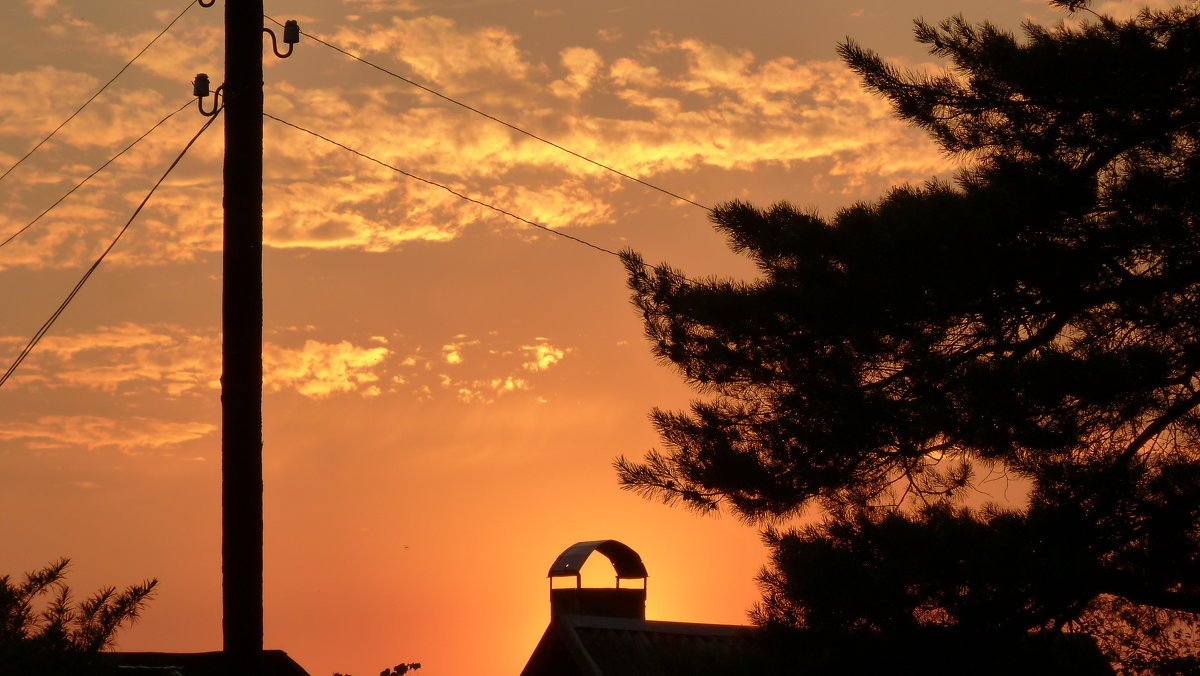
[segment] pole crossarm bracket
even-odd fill
[[[286,20],[284,27],[282,40],[287,46],[287,51],[280,53],[278,46],[278,39],[276,35],[270,28],[262,27],[263,32],[271,36],[272,49],[275,55],[279,58],[286,58],[291,55],[295,44],[299,42],[300,30],[297,20]]]
[[[224,85],[218,86],[215,91],[210,91],[210,82],[207,73],[197,73],[193,82],[193,94],[197,99],[199,112],[203,115],[209,117],[215,116],[220,108],[221,99],[223,94]],[[212,94],[214,98],[211,111],[206,111],[204,107],[204,103],[203,99]]]

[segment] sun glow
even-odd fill
[[[683,409],[696,394],[650,355],[618,261],[555,232],[614,251],[629,247],[694,274],[750,278],[759,273],[707,223],[705,212],[404,83],[304,38],[287,61],[268,61],[265,111],[383,162],[540,224],[537,229],[270,119],[264,121],[264,431],[267,646],[286,650],[312,673],[374,673],[401,660],[422,662],[429,674],[514,674],[524,663],[549,619],[547,569],[561,549],[580,540],[616,538],[637,550],[649,571],[647,611],[651,619],[740,624],[759,593],[753,581],[765,557],[756,530],[729,518],[702,518],[619,490],[611,460],[661,445],[646,415],[652,408]],[[929,0],[902,9],[743,2],[734,12],[694,3],[563,2],[535,11],[519,3],[431,3],[408,0],[268,2],[270,13],[301,17],[305,31],[594,160],[707,205],[738,197],[762,205],[785,199],[826,211],[955,169],[918,130],[906,128],[835,58],[834,43],[850,33],[867,45],[878,39],[899,68],[924,63],[924,52],[908,43],[909,15],[948,16],[959,8]],[[217,124],[194,145],[54,328],[0,392],[0,510],[13,517],[0,522],[0,573],[19,574],[66,554],[80,589],[158,576],[161,590],[140,622],[119,636],[119,650],[202,651],[220,648],[220,458],[222,139]],[[12,165],[116,72],[177,13],[174,1],[23,0],[6,5],[0,87],[0,171]],[[223,13],[195,6],[107,90],[0,183],[5,197],[0,233],[15,233],[119,150],[187,101],[197,71],[222,81]],[[192,104],[145,138],[0,251],[0,352],[16,356],[201,123]],[[1011,27],[1035,6],[1010,0],[988,5],[992,18]],[[585,584],[612,585],[601,561],[589,563]]]

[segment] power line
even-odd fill
[[[0,182],[18,166],[33,154],[111,85],[184,15],[196,1],[190,0],[183,10],[173,19],[109,80],[77,109],[44,138],[15,163],[3,172],[0,176]]]
[[[486,208],[554,235],[570,240],[624,261],[621,254],[579,238],[548,227],[491,204],[472,198],[438,182],[413,174],[309,129],[264,112],[263,116],[300,131],[306,133],[358,156],[410,178],[438,188],[466,201]],[[682,275],[683,280],[697,285],[695,280]],[[643,262],[642,267],[646,269],[655,268]]]
[[[563,146],[453,98],[356,55],[307,32],[301,31],[303,35],[342,54],[453,104],[475,113],[506,127],[608,171],[679,200],[695,206],[710,212],[711,208],[676,193],[633,176]],[[263,17],[282,27],[284,25],[268,15]]]
[[[214,113],[191,138],[151,188],[124,225],[96,260],[85,272],[61,304],[36,332],[5,372],[0,378],[0,388],[4,385],[74,298],[109,253],[113,249],[158,188],[200,137],[218,118]]]
[[[35,224],[48,213],[55,208],[78,189],[103,170],[110,164],[132,148],[163,124],[184,109],[193,104],[191,98],[180,107],[163,118],[119,152],[110,158],[65,193],[28,223],[0,243],[1,249]]]
[[[285,125],[306,133],[405,176],[441,189],[459,198],[494,211],[511,218],[561,237],[565,238],[612,256],[620,258],[618,253],[574,236],[553,229],[488,203],[472,198],[438,182],[413,174],[318,133],[265,112],[264,116]]]

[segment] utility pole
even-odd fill
[[[235,676],[251,676],[258,673],[263,647],[262,310],[262,294],[263,14],[263,0],[225,0],[225,63],[224,108],[225,115],[223,278],[222,457],[223,636],[228,672]]]

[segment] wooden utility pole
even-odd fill
[[[223,636],[229,674],[247,676],[258,673],[263,646],[263,516],[262,443],[262,295],[263,9],[263,0],[225,0],[225,61],[224,110],[225,114],[223,288],[222,461]]]

